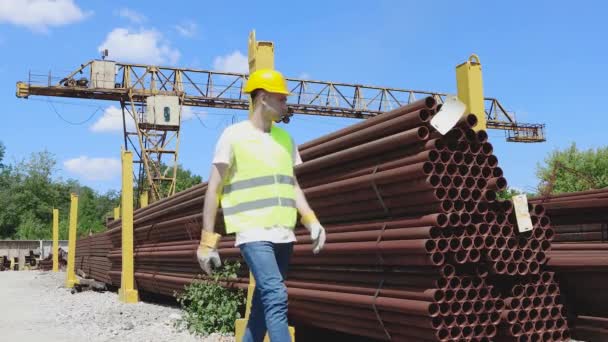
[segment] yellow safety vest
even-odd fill
[[[232,148],[234,157],[230,172],[224,183],[221,201],[227,234],[233,233],[252,228],[267,228],[275,226],[280,226],[293,229],[297,218],[297,212],[295,202],[295,183],[292,154],[293,148],[291,138],[286,131],[273,125],[270,133],[273,140],[278,143],[270,147],[257,136],[242,136],[232,143]]]

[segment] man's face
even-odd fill
[[[287,113],[287,106],[286,102],[287,100],[287,96],[282,94],[265,92],[263,95],[264,97],[265,110],[264,111],[268,119],[275,121],[281,120],[283,116]]]

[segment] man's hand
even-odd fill
[[[207,231],[203,230],[201,235],[201,239],[200,244],[197,251],[197,258],[200,265],[203,271],[208,275],[212,275],[212,267],[216,267],[216,268],[221,266],[221,262],[217,248],[218,243],[221,236],[216,233],[211,233]]]
[[[318,254],[323,248],[325,243],[326,237],[325,230],[318,220],[313,212],[310,212],[302,215],[301,222],[306,228],[310,232],[310,236],[312,241],[313,249],[313,254]]]

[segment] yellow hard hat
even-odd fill
[[[279,72],[275,70],[269,69],[261,69],[250,74],[249,78],[245,86],[244,91],[246,93],[250,93],[257,89],[263,89],[269,92],[290,95],[287,86],[287,82],[283,75]]]

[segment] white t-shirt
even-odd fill
[[[268,144],[277,144],[270,134],[255,128],[249,120],[234,124],[226,128],[220,137],[217,143],[212,164],[227,164],[229,168],[227,173],[230,173],[230,165],[232,165],[233,157],[232,143],[238,135],[239,138],[244,134],[258,135],[263,143]],[[235,247],[248,242],[263,241],[267,241],[275,243],[284,243],[295,242],[296,238],[293,229],[277,225],[272,227],[253,227],[244,231],[236,233],[236,238]],[[293,150],[292,155],[294,166],[302,163],[296,144],[292,141]]]

